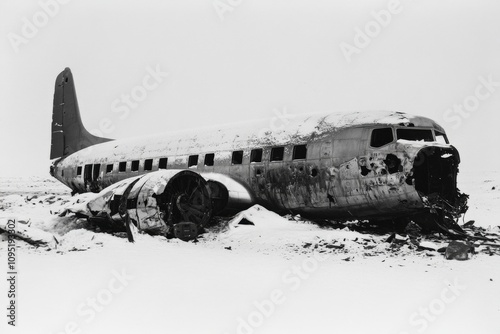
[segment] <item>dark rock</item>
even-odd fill
[[[405,232],[410,236],[415,238],[421,236],[422,230],[422,228],[414,222],[412,221],[410,221],[407,225],[405,229]]]
[[[127,238],[127,233],[125,232],[116,232],[112,234],[115,236],[121,238]]]
[[[395,233],[392,233],[385,241],[385,242],[389,243],[393,243],[391,242],[393,241],[395,237]]]
[[[472,247],[468,244],[464,242],[457,241],[454,241],[450,242],[446,249],[445,254],[445,258],[449,260],[453,259],[460,260],[466,260],[470,257],[468,255],[469,251],[471,251],[473,247]]]

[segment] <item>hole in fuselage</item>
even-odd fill
[[[415,189],[424,195],[428,195],[437,193],[443,198],[453,204],[457,196],[456,181],[459,161],[458,152],[453,148],[426,147],[420,150],[415,160],[413,170],[413,182]]]
[[[362,176],[364,176],[369,175],[367,174],[371,171],[365,166],[360,166],[361,172],[360,172]]]
[[[388,172],[391,174],[402,171],[403,169],[401,164],[401,160],[396,156],[393,154],[388,154],[385,159],[384,162],[386,164]]]

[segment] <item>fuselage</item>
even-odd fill
[[[288,212],[316,217],[347,219],[370,219],[398,217],[420,212],[425,208],[423,197],[436,192],[451,202],[456,195],[456,178],[459,160],[458,153],[448,142],[444,129],[431,119],[397,112],[376,111],[335,114],[296,116],[287,119],[279,128],[267,119],[242,124],[117,140],[91,146],[53,161],[53,175],[75,192],[97,191],[126,178],[162,169],[189,169],[199,173],[207,179],[222,184],[227,192],[226,212],[233,212],[258,203],[278,212]]]

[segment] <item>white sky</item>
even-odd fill
[[[44,18],[38,1],[5,0],[0,3],[1,41],[0,104],[1,115],[0,136],[1,175],[48,175],[52,103],[55,77],[66,67],[70,67],[74,75],[82,118],[88,130],[96,129],[103,118],[111,120],[115,129],[107,136],[117,138],[274,116],[273,110],[286,108],[289,113],[385,109],[403,111],[433,118],[445,127],[451,140],[461,152],[463,170],[498,170],[498,157],[500,95],[500,3],[496,1],[466,1],[400,0],[400,12],[392,15],[390,23],[371,38],[371,42],[348,62],[339,47],[342,42],[353,45],[357,27],[362,30],[376,22],[370,12],[388,9],[389,1],[249,0],[225,0],[131,1],[73,0],[59,7],[58,12],[14,51],[11,41],[13,33],[22,38],[23,18],[33,23],[33,17]],[[158,67],[170,75],[122,120],[112,109],[112,102],[142,83],[148,68]],[[447,109],[465,102],[473,103],[479,101],[467,119],[454,112],[452,122],[442,118]],[[489,92],[486,87],[479,87],[480,99],[475,97],[477,85],[490,76],[499,85]],[[232,11],[224,12],[222,21],[213,5],[218,2],[232,5]],[[45,4],[57,0],[40,0]]]

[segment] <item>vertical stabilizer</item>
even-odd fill
[[[52,121],[52,137],[50,159],[53,159],[66,156],[87,147],[112,140],[107,138],[98,137],[91,134],[86,130],[82,123],[77,100],[73,77],[70,69],[67,68],[57,76],[55,86]]]

